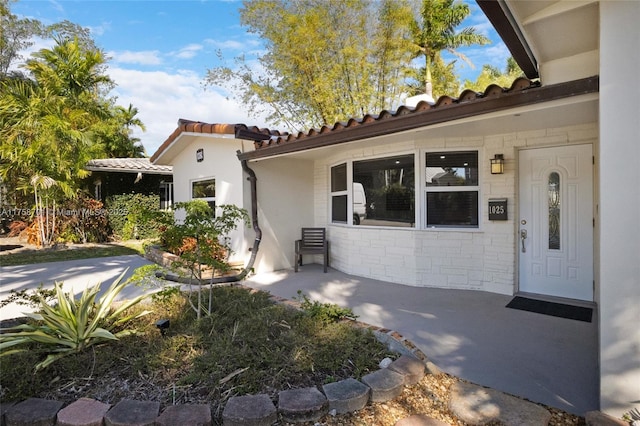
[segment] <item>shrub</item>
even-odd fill
[[[165,249],[179,256],[179,260],[174,263],[173,268],[180,270],[185,270],[200,283],[203,278],[203,272],[210,269],[212,281],[216,272],[224,273],[230,269],[228,258],[232,251],[228,241],[228,233],[236,229],[239,222],[245,222],[248,226],[249,220],[246,210],[233,205],[220,205],[216,215],[207,202],[200,200],[193,200],[188,202],[176,203],[175,208],[184,209],[186,214],[185,219],[181,223],[173,222],[167,222],[162,226],[161,243]],[[202,312],[208,315],[211,311],[211,297],[209,301],[209,306],[207,310],[202,303],[202,292],[199,286],[197,304],[191,304],[199,320]]]
[[[51,242],[69,242],[74,243],[103,242],[108,240],[108,221],[106,212],[102,203],[85,195],[80,195],[76,197],[67,199],[59,205],[55,205],[46,211],[34,210],[35,214],[30,218],[29,222],[17,220],[10,224],[10,236],[20,235],[26,237],[28,243],[39,246],[43,245],[41,228],[43,224],[47,230],[46,234],[51,236]]]
[[[343,308],[335,304],[325,303],[321,303],[317,301],[312,301],[307,295],[303,294],[301,290],[297,291],[298,296],[294,298],[300,302],[303,311],[313,318],[325,324],[333,323],[346,318],[355,319],[357,317],[350,308]]]
[[[36,322],[36,324],[25,324],[12,328],[7,332],[0,334],[0,356],[5,356],[26,350],[14,348],[22,345],[33,343],[44,347],[48,355],[45,360],[36,365],[36,371],[46,367],[60,358],[83,351],[88,347],[135,333],[135,331],[127,329],[116,331],[116,329],[132,319],[148,314],[148,311],[126,316],[123,315],[126,310],[134,306],[144,299],[146,295],[139,296],[122,304],[116,309],[111,308],[114,300],[127,283],[122,281],[125,271],[112,284],[100,299],[96,303],[96,298],[100,290],[100,283],[91,288],[87,287],[78,301],[74,300],[73,294],[63,292],[61,283],[55,283],[56,303],[52,308],[43,297],[39,296],[40,313],[25,314]]]
[[[28,223],[22,220],[13,220],[9,225],[9,231],[8,236],[10,237],[14,237],[18,236],[28,227]]]
[[[59,241],[65,242],[82,243],[92,242],[96,243],[108,241],[108,218],[103,203],[84,195],[81,195],[76,198],[66,200],[59,212],[58,217]]]
[[[131,194],[122,194],[113,196],[108,198],[106,203],[109,211],[109,225],[114,235],[119,238],[124,240],[133,239],[142,239],[157,238],[161,232],[159,230],[162,225],[161,217],[168,213],[159,211],[160,199],[158,195]]]

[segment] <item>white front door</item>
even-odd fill
[[[592,144],[522,150],[519,155],[520,215],[518,235],[519,261],[519,291],[589,301],[593,301],[593,176]]]

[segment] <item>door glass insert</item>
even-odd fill
[[[549,250],[560,250],[560,175],[556,172],[549,174],[548,188],[549,232]]]

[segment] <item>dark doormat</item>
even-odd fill
[[[521,310],[553,316],[575,320],[586,322],[591,322],[593,310],[592,308],[576,306],[553,302],[532,299],[519,296],[517,296],[505,306],[509,308]]]

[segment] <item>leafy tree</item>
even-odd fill
[[[102,72],[106,59],[100,50],[86,49],[78,38],[70,39],[57,38],[55,47],[34,53],[24,66],[31,78],[8,78],[0,81],[0,179],[8,186],[10,191],[19,191],[28,197],[36,191],[37,212],[46,212],[40,207],[54,204],[65,198],[75,196],[88,172],[83,168],[90,159],[102,157],[111,153],[133,155],[140,155],[141,148],[130,135],[130,126],[142,124],[135,117],[137,110],[131,106],[127,109],[113,105],[113,101],[103,95],[114,83]],[[49,218],[39,218],[42,232],[49,224]],[[53,236],[43,235],[42,243],[52,242]],[[37,182],[47,182],[44,188],[37,187]],[[54,216],[51,231],[56,232]]]
[[[69,40],[78,39],[84,50],[97,50],[97,46],[91,37],[89,29],[80,26],[69,21],[64,21],[46,26],[36,19],[20,18],[10,12],[10,4],[16,0],[0,0],[0,78],[13,78],[20,77],[20,71],[16,70],[8,71],[24,59],[20,53],[34,44],[35,37]]]
[[[248,214],[245,210],[234,205],[222,205],[217,207],[216,212],[205,201],[197,199],[188,202],[176,203],[175,208],[179,210],[184,208],[185,216],[184,221],[178,222],[175,217],[155,216],[166,221],[164,230],[161,236],[161,242],[164,248],[180,257],[172,266],[180,271],[185,270],[189,272],[189,283],[194,278],[197,282],[197,307],[190,298],[189,303],[197,315],[197,320],[201,319],[201,314],[210,315],[212,311],[212,297],[213,281],[215,273],[225,273],[231,269],[228,259],[232,252],[228,235],[242,222],[249,225],[250,221]],[[202,286],[205,269],[210,269],[209,304],[207,308],[203,304]]]
[[[268,112],[268,120],[276,124],[284,124],[292,130],[330,124],[372,111],[391,107],[403,90],[406,67],[410,60],[408,49],[403,47],[408,37],[408,24],[412,15],[407,2],[400,0],[384,0],[380,2],[370,2],[366,0],[304,0],[292,2],[283,0],[244,1],[241,11],[241,22],[266,42],[266,52],[258,58],[260,68],[243,57],[237,58],[236,67],[222,66],[208,70],[207,82],[212,85],[225,85],[253,113]]]
[[[111,108],[110,115],[108,119],[98,123],[95,129],[95,137],[103,144],[106,156],[110,158],[141,158],[146,157],[146,152],[139,139],[132,136],[134,126],[144,131],[146,129],[142,121],[136,117],[139,111],[130,104],[127,108],[117,105]]]
[[[64,20],[64,21],[52,24],[46,27],[45,28],[45,36],[55,40],[55,39],[62,40],[72,40],[77,39],[80,46],[83,50],[92,51],[100,50],[93,39],[92,39],[90,30],[77,24]]]
[[[439,55],[432,64],[432,86],[437,94],[455,96],[460,93],[460,82],[455,70],[455,60],[447,64]],[[408,77],[410,78],[409,87],[409,94],[414,95],[425,93],[425,84],[424,77],[426,74],[426,67],[421,67],[412,70]]]
[[[457,28],[470,13],[469,5],[453,0],[423,0],[419,19],[412,22],[411,27],[412,40],[414,45],[415,58],[422,56],[426,61],[424,77],[419,80],[425,85],[427,95],[433,96],[433,76],[437,67],[443,70],[441,52],[445,50],[468,63],[471,64],[470,60],[463,54],[454,50],[464,46],[470,46],[475,44],[484,45],[491,42],[488,38],[476,32],[474,27],[466,27],[458,31]],[[436,92],[440,94],[452,94],[446,92],[446,87],[436,87]],[[448,64],[443,68],[452,72]]]
[[[484,91],[489,85],[494,84],[504,87],[510,87],[514,80],[524,75],[524,74],[513,58],[508,57],[506,67],[504,72],[497,68],[490,65],[484,65],[482,70],[475,82],[465,80],[464,87],[478,92]]]
[[[106,62],[106,56],[98,49],[88,49],[83,47],[78,38],[72,39],[58,37],[54,38],[56,43],[52,49],[42,49],[32,55],[32,59],[28,60],[25,67],[39,84],[58,95],[66,97],[74,103],[87,101],[94,104],[102,92],[114,86],[112,80],[102,72],[102,67]]]
[[[0,80],[10,76],[15,77],[19,76],[17,72],[9,72],[11,66],[22,58],[19,52],[33,45],[33,37],[44,34],[44,27],[39,21],[30,19],[20,19],[11,13],[9,7],[9,0],[0,0]]]

